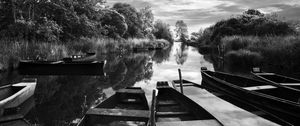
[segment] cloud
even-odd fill
[[[229,18],[233,15],[242,14],[242,12],[248,9],[258,9],[265,13],[271,13],[275,12],[284,17],[289,18],[299,18],[300,16],[298,13],[300,12],[300,0],[127,0],[126,3],[128,3],[139,9],[147,6],[151,6],[156,19],[163,20],[171,25],[175,25],[176,20],[183,20],[187,23],[190,30],[188,31],[199,31],[195,29],[203,28],[215,23],[216,22],[223,19]],[[117,2],[124,2],[123,0],[109,0],[108,2],[111,6]]]

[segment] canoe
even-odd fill
[[[0,125],[3,126],[28,126],[32,125],[23,118],[27,115],[27,114],[35,105],[35,101],[33,96],[31,97],[22,103],[22,104],[15,108],[10,108],[12,109],[5,110],[4,114],[1,116],[0,117]]]
[[[221,72],[215,72],[207,70],[203,68],[201,69],[202,81],[201,86],[206,88],[234,98],[238,99],[263,110],[281,118],[293,124],[300,125],[300,103],[299,105],[300,92],[278,85],[270,85],[270,83],[240,76]]]
[[[293,78],[282,75],[281,75],[274,73],[269,73],[263,72],[259,70],[260,71],[252,71],[251,73],[257,78],[267,82],[271,84],[286,86],[293,89],[300,91],[300,80],[298,79]]]
[[[168,84],[168,82],[157,82],[157,87],[158,93],[155,99],[156,100],[155,105],[155,118],[156,126],[181,125],[179,126],[192,126],[196,125],[207,126],[222,126],[222,124],[213,116],[203,108],[193,101],[173,88],[171,88]]]
[[[22,81],[22,82],[10,85],[8,85],[0,87],[0,116],[2,115],[4,110],[7,109],[18,107],[21,104],[34,94],[35,88],[37,83],[36,79],[29,79]]]
[[[95,107],[88,110],[82,120],[80,121],[79,126],[101,125],[125,125],[129,123],[130,124],[141,125],[147,125],[147,124],[149,120],[149,108],[147,100],[145,96],[145,92],[140,88],[135,88],[131,87],[129,88],[121,89],[119,90],[113,95]]]
[[[20,60],[18,70],[20,74],[25,75],[103,75],[103,67],[105,63],[106,62],[90,61],[73,61],[69,62],[61,61],[45,61],[27,60]]]

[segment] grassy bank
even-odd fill
[[[242,64],[249,69],[251,69],[251,67],[258,66],[270,71],[284,73],[295,73],[300,72],[300,67],[299,69],[300,61],[300,36],[292,35],[288,36],[268,36],[264,37],[250,36],[234,36],[224,37],[221,41],[225,48],[225,55],[228,60],[229,64]]]
[[[88,52],[106,53],[117,52],[124,52],[132,50],[133,47],[150,47],[169,46],[170,44],[168,41],[164,40],[137,39],[118,40],[112,39],[84,38],[79,40],[70,42],[62,43],[35,42],[31,42],[23,41],[13,42],[4,40],[0,40],[0,72],[9,68],[16,68],[20,59],[34,59],[38,56],[43,59],[50,60],[58,60],[62,58],[70,55],[81,54]]]

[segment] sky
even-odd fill
[[[115,3],[120,2],[125,2],[130,4],[138,9],[148,6],[152,8],[156,20],[161,20],[169,24],[174,28],[174,26],[177,20],[182,20],[188,25],[188,29],[189,33],[198,31],[207,27],[215,23],[220,20],[229,18],[233,16],[241,14],[248,9],[257,9],[266,14],[276,13],[280,16],[286,19],[300,19],[300,0],[125,0],[107,0],[107,4],[111,6]]]

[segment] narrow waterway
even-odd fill
[[[47,126],[60,125],[68,125],[74,123],[84,115],[88,108],[100,103],[104,100],[113,95],[116,90],[131,86],[142,87],[146,93],[147,99],[151,99],[152,91],[155,87],[157,81],[171,81],[179,78],[178,69],[181,69],[183,78],[197,83],[201,83],[201,77],[200,68],[204,66],[210,70],[214,69],[213,64],[205,60],[203,55],[201,55],[197,49],[193,47],[187,46],[178,42],[168,48],[163,50],[145,52],[117,53],[103,53],[100,48],[97,52],[97,60],[101,61],[106,59],[106,63],[104,69],[106,76],[41,76],[37,75],[35,76],[19,75],[18,72],[2,73],[0,77],[1,85],[20,81],[22,78],[29,77],[37,78],[37,84],[34,96],[30,102],[32,103],[25,118],[28,122]]]

